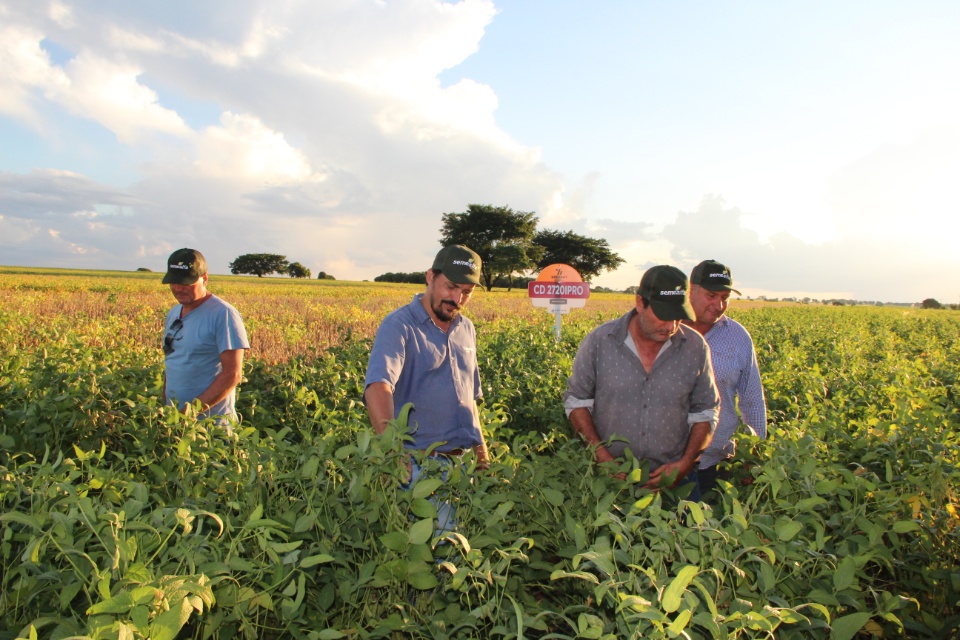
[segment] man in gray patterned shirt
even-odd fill
[[[649,461],[651,471],[645,486],[656,489],[688,482],[693,484],[689,499],[700,500],[697,473],[699,457],[709,443],[718,416],[719,396],[714,378],[709,349],[701,334],[681,324],[680,320],[693,320],[695,316],[689,302],[688,280],[681,270],[668,265],[649,268],[642,277],[636,299],[636,308],[620,318],[603,324],[588,335],[580,345],[564,399],[566,413],[574,429],[595,451],[597,463],[612,462],[629,447],[636,458]]]

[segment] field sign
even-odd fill
[[[588,282],[583,282],[581,276],[573,267],[563,264],[552,264],[542,270],[536,279],[528,284],[528,295],[535,307],[545,308],[549,312],[555,314],[555,332],[557,340],[560,340],[561,326],[561,315],[567,313],[573,308],[582,308],[590,294],[590,286]]]

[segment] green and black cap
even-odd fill
[[[191,285],[197,282],[201,277],[207,273],[207,266],[204,256],[196,249],[183,248],[172,253],[168,259],[168,266],[166,274],[162,280],[162,284],[178,284]]]
[[[480,284],[481,267],[482,263],[480,256],[472,250],[462,245],[449,245],[440,250],[435,259],[432,268],[440,272],[452,282],[459,284]]]
[[[643,275],[637,294],[648,300],[655,316],[661,320],[694,320],[696,316],[689,300],[688,280],[685,274],[678,268],[668,265],[660,265],[649,268]]]
[[[710,291],[732,291],[740,295],[739,291],[733,288],[733,284],[732,275],[728,267],[714,260],[704,260],[692,269],[689,282],[693,285],[698,285]]]

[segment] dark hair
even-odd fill
[[[638,295],[638,298],[641,300],[642,304],[642,308],[646,308],[650,306],[650,302],[649,299],[643,296]]]

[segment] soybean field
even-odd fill
[[[952,638],[960,636],[960,318],[954,311],[733,302],[730,311],[754,336],[770,413],[770,438],[738,434],[738,464],[716,507],[642,489],[645,466],[634,460],[600,469],[567,424],[560,399],[579,343],[590,329],[629,310],[633,296],[595,293],[584,308],[564,317],[561,340],[553,336],[553,317],[530,305],[525,291],[477,292],[464,312],[476,323],[484,400],[479,408],[493,459],[490,470],[477,470],[471,456],[444,481],[434,477],[404,492],[403,423],[374,436],[360,397],[370,344],[381,318],[422,289],[413,285],[211,276],[209,288],[240,310],[252,343],[238,396],[241,425],[233,432],[162,406],[162,320],[174,301],[158,274],[5,268],[0,276],[0,638],[196,639],[547,638],[783,638],[787,639]],[[457,504],[459,530],[434,540],[432,492]]]

